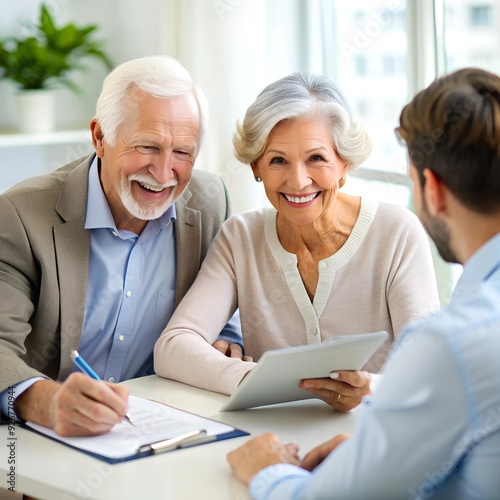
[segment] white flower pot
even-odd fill
[[[17,99],[20,121],[20,131],[24,133],[46,133],[55,130],[55,90],[50,90],[42,89],[40,90],[22,90],[17,95]]]

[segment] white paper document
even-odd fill
[[[104,435],[88,437],[61,437],[52,430],[34,423],[26,422],[27,426],[40,433],[75,448],[92,454],[107,461],[115,462],[147,455],[204,442],[208,442],[247,434],[228,425],[154,401],[144,399],[131,396],[129,400],[129,412],[134,421],[134,426],[126,420],[114,426],[110,432]]]

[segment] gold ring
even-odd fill
[[[341,397],[342,395],[339,393],[338,394],[337,398],[336,398],[339,403],[341,399]]]

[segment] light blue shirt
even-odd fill
[[[391,350],[384,374],[372,397],[367,397],[360,408],[353,437],[339,446],[311,473],[293,465],[283,464],[271,466],[258,473],[250,483],[250,494],[256,499],[396,499],[499,499],[500,493],[500,235],[497,235],[479,249],[467,262],[450,305],[447,309],[409,325]]]
[[[154,345],[173,312],[175,304],[176,262],[174,227],[176,213],[174,204],[159,219],[149,221],[139,236],[131,231],[117,229],[99,180],[97,159],[93,160],[89,173],[88,199],[85,228],[90,230],[91,244],[85,314],[79,349],[81,355],[102,379],[116,382],[153,373],[153,361],[152,354]]]

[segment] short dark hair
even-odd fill
[[[418,171],[423,185],[423,171],[428,168],[439,177],[458,200],[470,209],[480,213],[492,213],[500,211],[500,77],[484,70],[473,68],[466,68],[451,73],[436,80],[424,90],[420,92],[403,109],[400,116],[400,125],[395,131],[406,144],[412,164]]]

